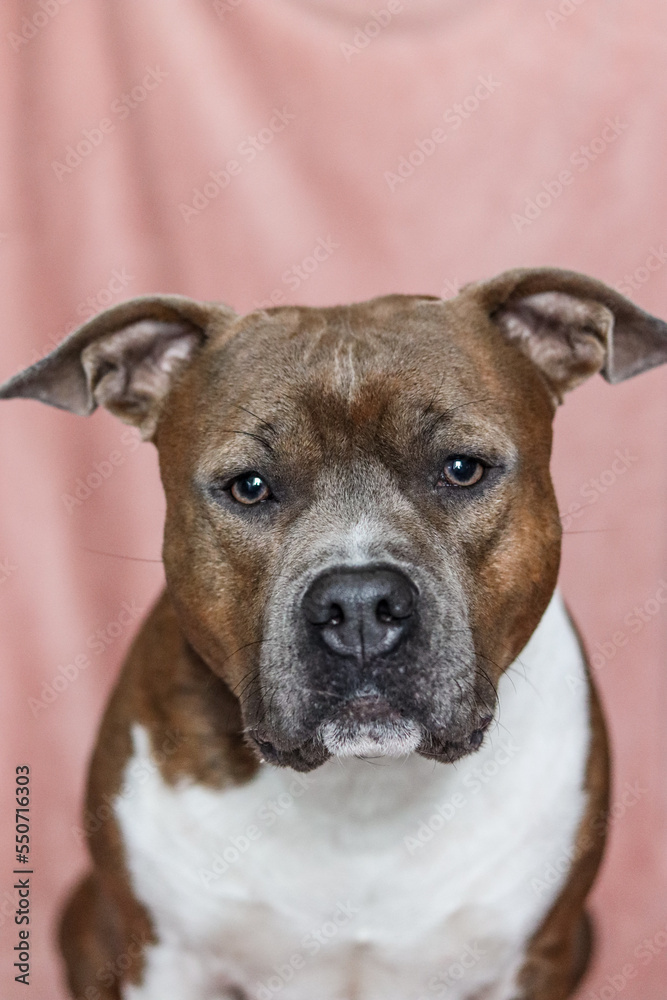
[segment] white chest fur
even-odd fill
[[[219,793],[190,783],[170,788],[151,764],[148,736],[139,726],[134,730],[135,752],[125,776],[135,792],[118,799],[115,806],[136,894],[151,912],[160,942],[149,951],[143,985],[126,989],[125,1000],[232,1000],[428,1000],[511,1000],[527,942],[560,890],[562,882],[544,886],[549,865],[569,857],[585,804],[583,781],[590,736],[586,684],[566,683],[566,677],[584,677],[580,651],[559,597],[555,597],[522,656],[501,680],[499,719],[479,752],[455,765],[432,764],[415,755],[403,760],[332,760],[308,776],[264,766],[250,784]]]

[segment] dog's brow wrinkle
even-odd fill
[[[438,413],[432,416],[435,408],[432,400],[428,405],[423,412],[424,417],[432,417],[425,431],[426,435],[430,437],[434,434],[437,428],[442,422],[447,420],[456,412],[461,409],[475,404],[484,402],[491,397],[485,396],[474,399],[470,399],[463,402]]]
[[[265,420],[246,407],[239,404],[234,404],[236,408],[245,412],[254,417],[259,422],[260,426],[274,434],[278,434],[275,427],[270,421]]]
[[[274,453],[274,447],[264,438],[262,436],[252,432],[239,430],[227,429],[221,429],[221,433],[237,434],[238,435],[247,436],[257,441],[261,444],[272,454]]]

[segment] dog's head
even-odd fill
[[[303,769],[315,767],[330,755],[400,754],[413,751],[448,762],[478,748],[494,713],[497,680],[527,642],[550,600],[558,571],[561,531],[549,473],[552,416],[563,394],[598,370],[614,383],[667,360],[667,327],[603,284],[568,271],[538,269],[509,271],[493,280],[467,286],[454,300],[396,295],[338,308],[275,308],[240,317],[227,307],[170,296],[142,298],[110,309],[75,332],[53,353],[0,388],[0,397],[30,397],[86,415],[102,404],[156,442],[167,500],[164,560],[169,589],[188,641],[239,698],[248,735],[267,760]]]

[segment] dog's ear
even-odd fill
[[[614,290],[598,280],[574,272],[552,268],[509,270],[490,280],[465,286],[461,294],[475,296],[502,334],[538,366],[558,400],[568,391],[599,370],[610,383],[619,382],[667,361],[667,324],[645,312]]]
[[[0,399],[21,397],[36,399],[79,415],[90,415],[100,404],[126,422],[139,427],[145,440],[153,435],[162,403],[175,377],[214,330],[229,323],[236,314],[226,306],[198,302],[182,296],[147,296],[128,301],[105,311],[72,333],[50,354],[0,386]]]

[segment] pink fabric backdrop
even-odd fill
[[[272,299],[319,305],[395,291],[451,294],[459,284],[512,266],[552,264],[585,271],[626,289],[643,306],[667,318],[667,222],[665,93],[667,7],[659,0],[636,5],[609,0],[392,0],[141,0],[5,0],[0,9],[2,103],[0,155],[0,379],[33,361],[85,316],[125,297],[159,290],[225,300],[241,310]],[[33,773],[33,999],[54,1000],[63,996],[52,933],[54,912],[86,858],[76,834],[87,759],[102,709],[135,626],[116,624],[123,606],[146,609],[163,581],[159,560],[163,506],[155,453],[102,411],[88,421],[19,400],[1,405],[0,645],[2,660],[0,915],[2,997],[26,996],[10,974],[15,933],[12,914],[13,767],[28,761]],[[659,582],[667,577],[667,371],[658,370],[616,389],[597,378],[574,394],[558,416],[554,471],[562,511],[582,505],[566,522],[562,585],[592,652],[614,742],[616,806],[606,860],[593,899],[600,934],[598,958],[580,996],[665,1000],[667,978],[666,608]],[[637,605],[645,618],[635,632],[624,619]],[[45,703],[62,666],[68,675],[51,703]],[[327,248],[314,271],[307,259],[317,244]],[[77,483],[94,474],[88,496]]]

